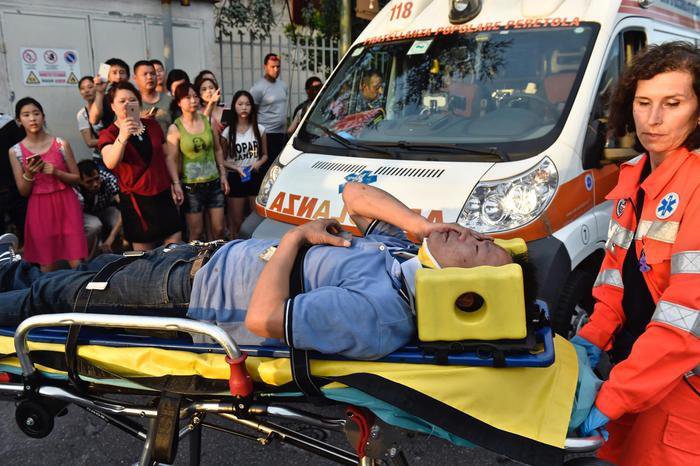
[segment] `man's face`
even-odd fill
[[[165,69],[160,65],[156,63],[154,65],[153,64],[156,75],[156,84],[159,86],[163,86],[165,83],[166,76]]]
[[[446,232],[434,232],[426,239],[430,252],[441,267],[455,267],[470,268],[484,265],[493,266],[499,266],[512,263],[512,258],[509,252],[497,245],[491,240],[484,240],[478,239],[471,235],[462,236],[453,230]]]
[[[382,78],[378,75],[372,75],[368,83],[363,82],[361,86],[361,93],[367,102],[371,102],[377,99],[382,95],[383,91],[383,82]]]
[[[118,65],[112,65],[109,72],[108,79],[110,83],[116,83],[126,81],[128,80],[127,70],[122,67]]]
[[[87,102],[93,102],[95,95],[95,91],[94,82],[88,79],[81,81],[79,88],[80,92],[83,99]]]
[[[322,86],[322,82],[320,80],[318,81],[314,81],[312,82],[310,87],[306,91],[309,101],[313,101],[318,94]]]
[[[134,81],[138,88],[141,93],[148,92],[148,93],[152,92],[155,88],[157,83],[157,77],[156,72],[154,67],[150,65],[141,65],[135,70],[134,75]]]
[[[280,73],[280,67],[281,63],[279,59],[270,58],[264,68],[265,76],[273,80],[275,80],[279,77]]]
[[[81,183],[84,189],[90,193],[95,194],[100,190],[102,182],[98,172],[94,170],[94,172],[88,175],[81,175]]]

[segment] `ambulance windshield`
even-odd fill
[[[335,73],[318,98],[295,143],[300,150],[385,157],[391,154],[405,158],[427,158],[445,160],[484,158],[507,160],[522,159],[539,153],[555,140],[562,128],[584,70],[598,25],[586,23],[576,27],[507,30],[434,36],[423,38],[356,46]]]

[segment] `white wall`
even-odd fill
[[[21,77],[20,47],[57,48],[72,48],[78,51],[80,62],[80,75],[95,74],[100,63],[111,57],[120,57],[131,65],[137,60],[147,58],[163,59],[162,11],[160,0],[15,0],[11,2],[0,0],[0,112],[13,114],[15,100],[27,95],[35,96],[44,106],[51,131],[68,139],[80,158],[89,155],[77,130],[75,114],[83,103],[76,86],[48,87],[26,86]],[[218,47],[215,41],[213,5],[208,2],[192,1],[190,7],[183,7],[176,1],[172,1],[175,67],[184,69],[193,76],[202,68],[219,69]]]

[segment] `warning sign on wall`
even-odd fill
[[[72,49],[24,47],[20,49],[20,59],[24,83],[28,86],[69,86],[77,84],[78,76],[81,76],[78,51]]]

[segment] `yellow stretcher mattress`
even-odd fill
[[[342,381],[358,374],[368,374],[420,393],[498,429],[558,448],[563,448],[575,395],[578,367],[576,352],[569,342],[557,336],[554,341],[556,357],[554,364],[545,368],[498,368],[367,362],[363,361],[311,361],[312,375]],[[206,379],[229,380],[229,367],[221,354],[202,354],[156,348],[117,348],[92,345],[79,347],[78,354],[80,358],[105,371],[133,380],[143,377],[188,376],[196,375]],[[289,359],[252,358],[247,359],[247,369],[255,381],[278,387],[290,383],[292,379]],[[63,353],[63,345],[30,342],[30,351]],[[0,337],[0,355],[14,354],[13,340],[9,337]],[[0,367],[19,367],[17,359],[11,356],[0,358]],[[56,373],[61,372],[38,365],[38,369]],[[342,386],[335,382],[325,387]]]

